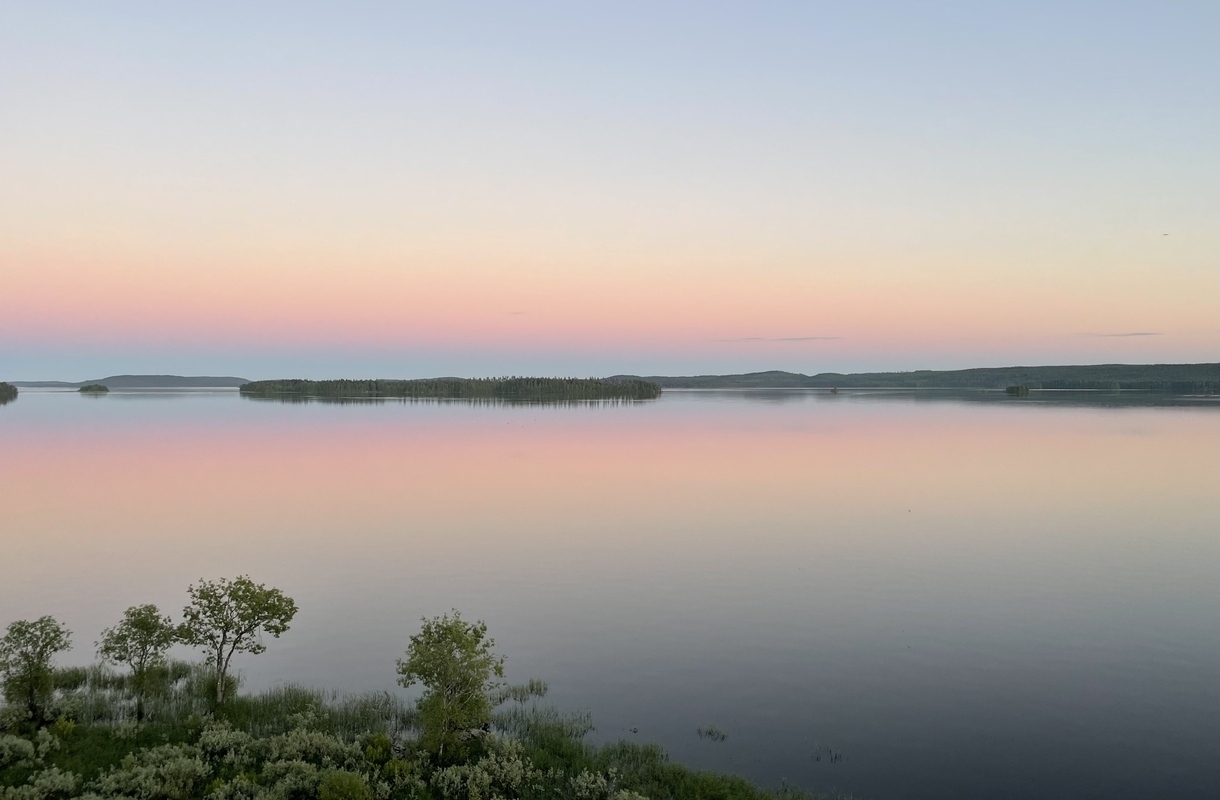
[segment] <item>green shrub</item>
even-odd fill
[[[319,789],[319,800],[372,800],[372,792],[364,778],[358,774],[346,771],[334,771],[329,773],[322,779]]]

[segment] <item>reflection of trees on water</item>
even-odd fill
[[[1003,390],[961,389],[844,389],[778,388],[774,389],[665,389],[669,393],[681,392],[688,396],[695,395],[711,398],[732,398],[779,405],[813,402],[839,403],[846,402],[870,402],[975,403],[1037,407],[1211,407],[1220,409],[1220,395],[1174,395],[1141,390],[1046,390],[1030,389],[1024,394],[1010,394]]]

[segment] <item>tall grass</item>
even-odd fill
[[[176,727],[211,714],[256,737],[278,734],[304,726],[347,740],[375,731],[399,740],[415,727],[417,711],[406,699],[386,692],[357,694],[318,690],[293,684],[273,688],[257,694],[237,695],[239,681],[230,676],[227,694],[232,698],[217,709],[215,702],[216,672],[208,665],[174,661],[161,668],[150,682],[152,686],[145,699],[145,722],[151,725]],[[51,708],[56,714],[87,725],[117,728],[136,725],[136,700],[130,674],[119,673],[104,665],[58,669],[55,674],[56,695]]]

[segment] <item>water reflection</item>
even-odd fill
[[[652,399],[615,398],[583,399],[533,399],[477,397],[336,397],[297,395],[281,395],[273,396],[241,394],[241,398],[247,401],[298,405],[302,404],[339,405],[369,405],[388,404],[424,405],[451,404],[494,407],[503,406],[576,407],[592,406],[601,407],[644,404],[656,401]]]
[[[334,404],[241,403],[235,394],[180,394],[174,402],[78,403],[67,394],[32,394],[0,413],[0,606],[6,619],[55,613],[86,643],[137,601],[180,609],[185,586],[198,578],[246,573],[286,589],[302,606],[293,632],[241,666],[252,688],[291,680],[324,687],[394,690],[393,664],[420,617],[456,608],[487,620],[508,659],[510,679],[545,678],[556,704],[593,713],[597,738],[660,741],[678,759],[775,784],[782,780],[869,797],[1215,797],[1220,729],[1220,586],[1219,414],[1212,408],[1098,408],[1017,401],[920,402],[920,397],[674,392],[644,404],[544,406],[438,402]],[[720,742],[697,734],[711,725],[726,735]],[[91,649],[82,645],[70,657],[86,663]]]

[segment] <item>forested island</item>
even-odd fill
[[[83,394],[105,394],[109,392],[109,389],[106,385],[98,383],[87,384],[79,388],[78,391]]]
[[[55,656],[71,648],[72,632],[51,616],[12,622],[0,642],[0,672],[6,704],[0,710],[0,798],[7,800],[422,800],[766,800],[813,800],[816,796],[793,788],[761,789],[739,777],[693,770],[671,762],[659,746],[626,741],[597,746],[583,741],[593,726],[587,714],[565,714],[540,702],[548,690],[541,680],[513,686],[504,682],[504,661],[483,622],[469,622],[457,612],[425,620],[395,665],[385,665],[401,687],[421,689],[414,701],[390,692],[345,695],[289,685],[252,695],[239,693],[231,659],[265,652],[267,640],[287,633],[297,611],[296,603],[282,592],[243,577],[201,581],[190,587],[179,623],[150,604],[134,606],[96,641],[98,663],[91,667],[56,668]],[[170,661],[166,652],[176,643],[201,649],[202,663]],[[712,724],[697,731],[714,748],[728,735]]]
[[[645,378],[629,375],[615,376],[609,380],[644,380],[666,388],[785,388],[944,389],[1003,390],[1016,385],[1034,390],[1137,391],[1184,395],[1189,394],[1213,395],[1220,393],[1220,363],[1189,364],[1041,366],[863,373],[822,373],[811,375],[780,371],[770,371],[730,375],[668,376],[650,376]]]
[[[599,379],[507,377],[478,379],[446,378],[407,380],[266,380],[247,383],[240,386],[240,393],[247,397],[281,399],[312,398],[337,400],[391,398],[414,399],[480,399],[510,401],[542,401],[549,402],[607,400],[645,400],[657,398],[662,390],[656,383],[638,379]]]
[[[14,386],[5,382],[0,382],[0,405],[11,402],[17,398],[18,394],[18,389]]]

